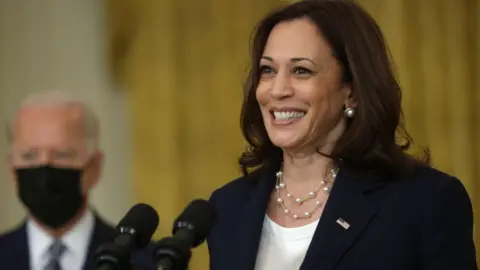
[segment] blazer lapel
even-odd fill
[[[359,237],[361,233],[370,222],[376,213],[376,209],[365,197],[364,192],[383,185],[380,181],[376,181],[372,175],[367,175],[355,174],[351,171],[342,168],[339,173],[324,210],[300,270],[315,269],[332,270],[338,262]]]
[[[11,253],[7,251],[12,256],[5,256],[8,261],[7,265],[12,269],[19,270],[26,270],[30,269],[30,253],[27,234],[26,226],[26,222],[24,222],[21,227],[16,230],[15,234],[14,239],[11,243]]]
[[[95,223],[93,232],[91,236],[86,259],[82,268],[84,270],[94,270],[94,262],[93,260],[95,253],[99,246],[106,242],[112,241],[114,236],[115,232],[114,228],[110,227],[99,218],[95,212]]]
[[[254,269],[256,261],[264,219],[270,196],[275,184],[274,169],[270,168],[263,171],[259,178],[260,179],[252,179],[252,181],[258,181],[251,194],[241,215],[239,220],[241,224],[238,229],[238,244],[236,245],[237,249],[232,251],[236,254],[231,258],[239,258],[228,268],[232,270],[236,269],[241,270],[245,270]]]

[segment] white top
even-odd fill
[[[63,254],[60,262],[62,269],[75,270],[81,270],[86,259],[88,251],[90,240],[94,227],[95,220],[92,212],[88,210],[72,229],[61,237],[62,242],[66,246],[66,250]],[[48,249],[55,239],[48,234],[34,221],[30,219],[27,223],[27,233],[28,245],[30,253],[30,270],[43,270],[47,264],[49,259]]]
[[[303,261],[315,231],[318,224],[318,220],[314,222],[301,227],[291,228],[282,227],[273,221],[266,215],[264,220],[259,249],[256,262],[255,270],[298,270],[300,267]]]

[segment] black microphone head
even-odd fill
[[[206,238],[209,232],[213,226],[216,220],[216,212],[214,208],[208,201],[200,199],[196,199],[189,204],[185,209],[181,215],[175,220],[173,228],[173,234],[175,235],[176,232],[181,229],[186,229],[190,230],[193,234],[193,247],[200,245]]]
[[[141,249],[147,246],[151,239],[159,223],[159,217],[155,209],[149,205],[140,203],[133,206],[127,213],[121,221],[117,224],[116,230],[118,234],[129,234],[133,236],[135,240],[134,241],[137,249]]]

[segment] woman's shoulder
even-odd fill
[[[397,187],[404,190],[408,195],[410,201],[423,204],[429,209],[433,208],[442,207],[455,206],[463,208],[467,210],[471,208],[471,201],[463,182],[456,177],[447,173],[431,167],[425,166],[417,166],[410,177],[404,181],[400,181],[397,183]]]
[[[456,177],[445,172],[432,167],[421,165],[416,167],[410,177],[405,181],[410,183],[420,188],[425,188],[431,191],[437,189],[441,189],[446,186],[463,186],[462,182]]]
[[[437,258],[443,258],[444,261],[459,262],[463,263],[462,267],[455,269],[477,269],[472,267],[475,263],[475,251],[473,239],[473,212],[472,203],[465,187],[458,178],[436,169],[427,167],[418,167],[409,181],[403,181],[402,194],[402,206],[406,205],[403,209],[411,210],[407,215],[407,222],[411,222],[418,225],[421,232],[420,236],[422,240],[422,253],[425,254],[424,259],[428,265],[436,264],[441,261]]]
[[[259,170],[243,176],[234,179],[229,181],[225,184],[212,192],[212,196],[216,196],[227,197],[236,196],[244,194],[248,194],[257,184],[260,180],[263,173],[263,169],[259,169]]]

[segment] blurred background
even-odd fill
[[[99,115],[101,122],[101,144],[106,154],[106,166],[104,176],[93,197],[93,205],[109,221],[116,224],[134,202],[152,203],[162,217],[156,237],[169,235],[173,220],[192,198],[208,198],[212,190],[241,175],[236,162],[245,145],[240,133],[239,120],[243,81],[248,65],[249,38],[256,23],[265,13],[288,1],[272,0],[49,0],[0,0],[0,120],[6,121],[21,99],[30,93],[52,88],[75,92],[88,100]],[[418,146],[430,146],[435,167],[457,176],[467,187],[476,209],[480,209],[480,38],[480,0],[358,0],[377,20],[384,32],[396,62],[398,74],[404,91],[404,108],[407,125]],[[0,162],[0,229],[4,231],[19,223],[24,213],[15,195],[11,181],[8,177],[5,162]],[[191,269],[196,270],[208,269],[207,251],[204,245],[195,251]],[[7,153],[5,132],[0,134],[0,152]],[[477,223],[477,246],[479,242],[480,229]]]

